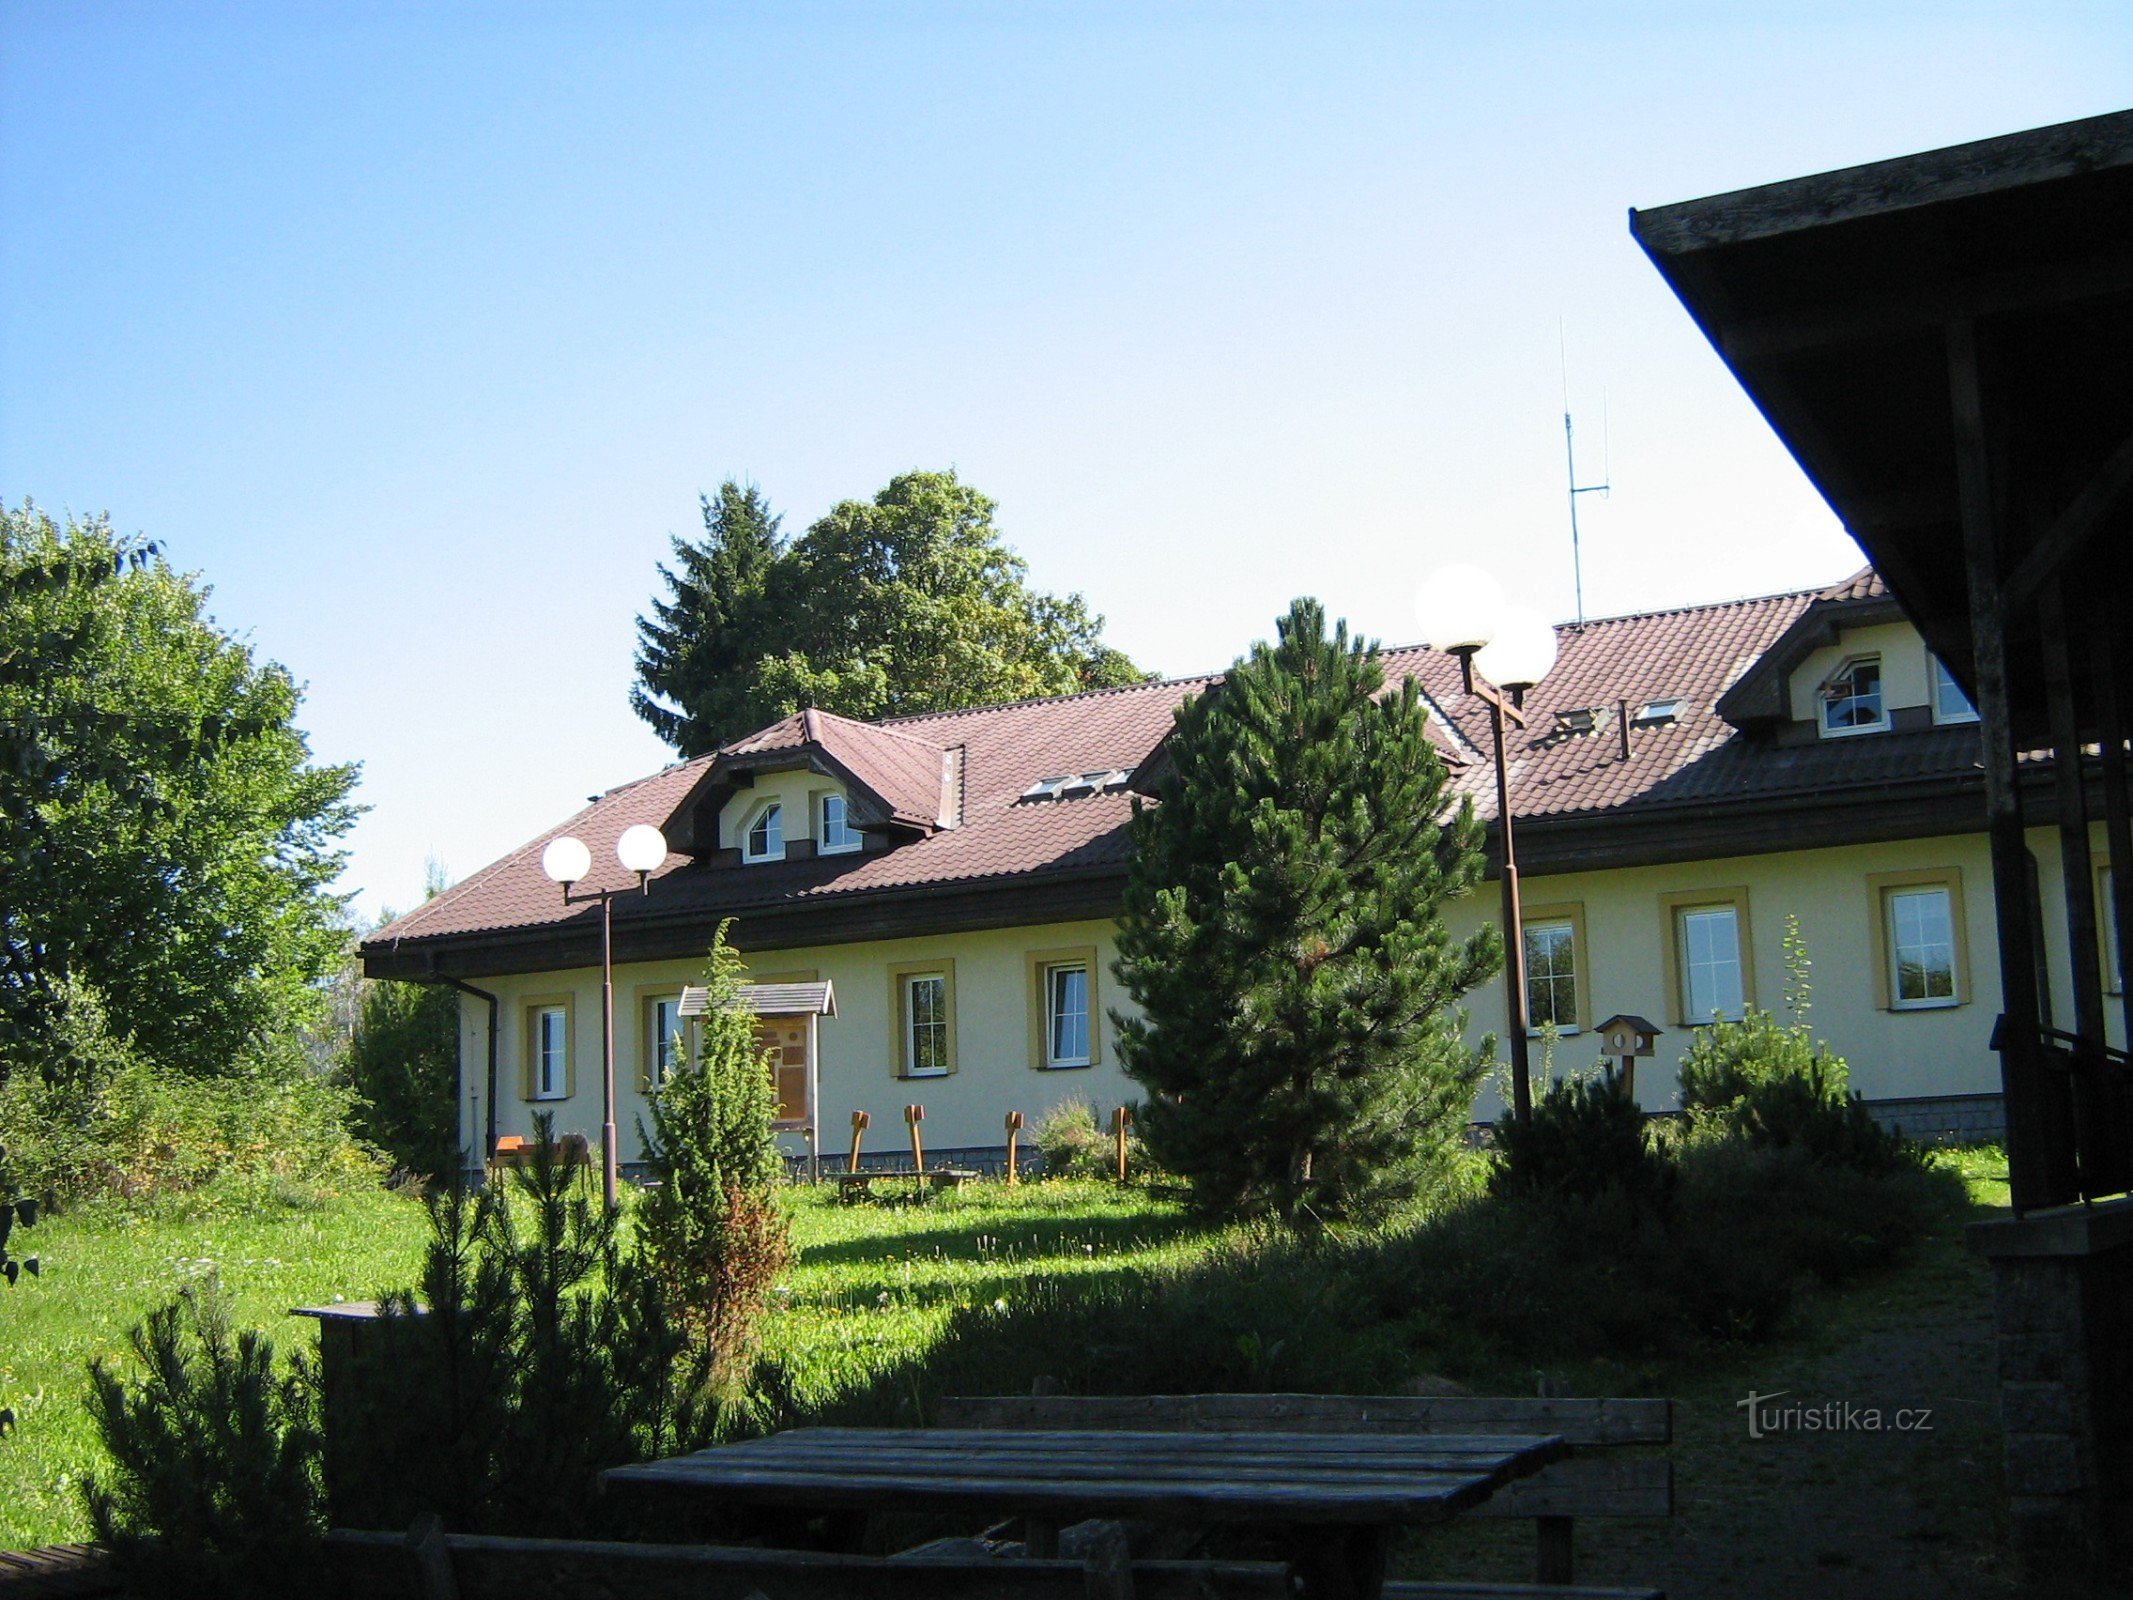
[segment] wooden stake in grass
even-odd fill
[[[1018,1184],[1017,1161],[1017,1148],[1019,1132],[1024,1126],[1024,1114],[1019,1111],[1011,1111],[1006,1115],[1005,1123],[1007,1147],[1005,1181],[1010,1187]]]
[[[920,1126],[926,1114],[921,1104],[906,1105],[904,1115],[910,1131],[910,1139],[915,1173],[922,1179],[925,1171]]]
[[[1113,1126],[1116,1154],[1116,1169],[1117,1181],[1122,1184],[1126,1182],[1128,1174],[1127,1132],[1131,1119],[1130,1107],[1122,1105],[1114,1109]]]
[[[860,1157],[863,1134],[870,1125],[870,1114],[862,1109],[851,1113],[851,1125],[852,1129],[848,1171],[856,1175],[860,1170]]]

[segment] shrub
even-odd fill
[[[1751,1092],[1775,1081],[1810,1077],[1833,1093],[1842,1093],[1848,1081],[1848,1064],[1812,1038],[1803,1022],[1782,1023],[1769,1012],[1750,1007],[1738,1023],[1722,1019],[1699,1032],[1679,1069],[1681,1106],[1693,1116],[1723,1114]]]
[[[225,1307],[214,1292],[187,1289],[133,1331],[130,1343],[146,1374],[128,1382],[99,1360],[91,1364],[90,1413],[111,1459],[111,1472],[87,1479],[83,1493],[95,1534],[135,1594],[240,1600],[301,1592],[316,1579],[317,1537],[323,1526],[323,1495],[312,1386],[303,1368],[278,1371],[272,1342],[254,1330],[232,1336]]]
[[[443,985],[370,979],[360,985],[356,1017],[338,1071],[354,1092],[353,1123],[360,1136],[386,1154],[396,1171],[428,1178],[444,1178],[458,1168],[458,993]]]
[[[699,1058],[670,1072],[652,1102],[652,1126],[644,1138],[647,1165],[655,1181],[639,1211],[638,1226],[646,1259],[687,1332],[705,1358],[716,1390],[737,1394],[759,1346],[758,1328],[771,1290],[790,1262],[789,1228],[772,1186],[784,1170],[772,1127],[776,1110],[771,1069],[756,1035],[755,1019],[738,1001],[745,972],[720,926],[704,973],[711,1003],[701,1025]]]
[[[456,1530],[510,1534],[571,1534],[597,1531],[612,1510],[597,1492],[600,1471],[700,1442],[707,1421],[690,1397],[699,1384],[686,1359],[687,1338],[642,1255],[620,1249],[616,1218],[593,1195],[589,1169],[561,1164],[548,1118],[542,1117],[528,1165],[513,1174],[514,1205],[498,1190],[472,1196],[457,1188],[429,1197],[432,1232],[419,1289],[385,1297],[389,1327],[376,1330],[375,1356],[326,1420],[337,1462],[336,1510],[373,1526],[405,1526],[417,1515],[435,1510]]]
[[[66,990],[55,1033],[35,1058],[17,1057],[0,1089],[0,1141],[9,1145],[24,1187],[72,1199],[108,1195],[132,1199],[180,1198],[187,1205],[223,1200],[240,1206],[376,1181],[380,1163],[348,1132],[349,1091],[310,1070],[293,1041],[265,1042],[223,1076],[199,1079],[157,1068],[111,1032],[95,992],[75,985]]]
[[[1674,1178],[1672,1164],[1653,1142],[1642,1110],[1613,1073],[1589,1078],[1566,1078],[1555,1082],[1534,1106],[1527,1121],[1505,1116],[1494,1127],[1498,1155],[1489,1180],[1493,1193],[1592,1198],[1618,1192],[1635,1204],[1662,1211],[1671,1200]]]
[[[1888,1174],[1916,1164],[1922,1159],[1922,1150],[1899,1133],[1879,1126],[1861,1098],[1835,1089],[1816,1067],[1808,1071],[1754,1085],[1713,1120],[1723,1131],[1756,1146],[1797,1149],[1813,1159],[1874,1175]]]
[[[1116,1177],[1116,1162],[1114,1137],[1100,1125],[1095,1107],[1079,1096],[1062,1100],[1040,1115],[1030,1132],[1030,1140],[1042,1157],[1044,1176],[1054,1178],[1107,1179]],[[1134,1138],[1129,1129],[1129,1172]]]

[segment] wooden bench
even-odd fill
[[[973,1170],[935,1168],[920,1174],[908,1169],[880,1169],[838,1174],[840,1200],[848,1201],[869,1196],[876,1182],[926,1183],[936,1190],[945,1189],[958,1190],[967,1183],[978,1179],[983,1175]]]
[[[1119,1542],[1080,1560],[1003,1560],[918,1553],[892,1558],[757,1548],[445,1535],[433,1521],[408,1533],[333,1530],[324,1541],[331,1592],[355,1600],[678,1600],[748,1600],[752,1595],[784,1600],[1289,1600],[1286,1568],[1268,1563],[1129,1562]]]
[[[1268,1431],[1366,1433],[1557,1434],[1578,1453],[1505,1486],[1467,1515],[1534,1520],[1537,1528],[1537,1579],[1552,1595],[1651,1596],[1652,1589],[1574,1591],[1574,1521],[1582,1517],[1670,1517],[1673,1513],[1672,1463],[1662,1457],[1605,1459],[1586,1452],[1617,1446],[1671,1443],[1672,1402],[1667,1399],[1621,1399],[1285,1395],[943,1397],[932,1421],[941,1427],[1234,1432]],[[1387,1596],[1437,1600],[1531,1593],[1529,1586],[1404,1583],[1386,1586]]]

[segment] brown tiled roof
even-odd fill
[[[828,754],[889,807],[892,818],[929,829],[954,822],[955,797],[948,792],[956,763],[950,747],[890,724],[870,724],[808,707],[727,746],[715,755],[741,756],[814,747]]]
[[[961,750],[959,814],[950,826],[879,852],[741,866],[671,856],[646,897],[618,901],[616,922],[639,915],[710,917],[857,897],[1120,871],[1132,796],[1117,790],[1058,800],[1021,801],[1024,790],[1046,776],[1138,767],[1168,732],[1174,706],[1218,680],[1203,676],[867,725],[819,713],[799,713],[728,748],[763,751],[813,739],[917,809],[937,752]],[[1751,738],[1717,715],[1718,697],[1828,590],[1807,591],[1609,619],[1558,629],[1559,662],[1528,700],[1528,728],[1510,732],[1512,802],[1521,820],[1646,813],[1967,776],[1976,767],[1977,729],[1963,726],[1785,746]],[[629,886],[612,850],[623,827],[670,817],[717,757],[702,757],[609,792],[584,811],[383,929],[366,946],[547,926],[582,916],[539,871],[540,850],[555,834],[574,833],[591,848],[595,868],[584,888]],[[1486,817],[1495,811],[1485,708],[1462,693],[1456,660],[1419,645],[1385,651],[1388,678],[1417,677],[1446,749],[1469,758],[1452,779]],[[1631,730],[1629,757],[1621,756],[1619,708],[1680,699],[1678,721]],[[1556,714],[1596,708],[1590,732],[1568,732]]]
[[[1877,599],[1886,597],[1889,592],[1879,573],[1870,566],[1820,592],[1816,598],[1827,601]]]

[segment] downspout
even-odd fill
[[[487,1154],[495,1149],[497,1135],[496,1120],[496,1096],[498,1081],[500,1002],[496,995],[457,978],[432,971],[434,980],[486,1002],[488,1009],[486,1088],[484,1111],[484,1141],[473,1165],[478,1169],[484,1164]],[[455,1081],[455,1108],[460,1086]]]

